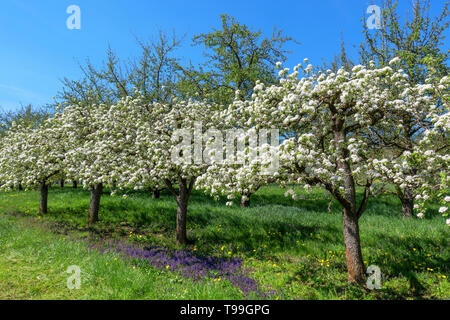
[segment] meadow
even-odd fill
[[[100,221],[93,227],[87,227],[89,191],[65,187],[51,186],[49,193],[49,214],[39,215],[39,191],[17,191],[0,193],[0,299],[450,299],[450,286],[448,280],[450,273],[449,228],[438,211],[439,204],[429,206],[425,219],[402,219],[400,204],[396,197],[385,194],[371,199],[360,221],[361,242],[365,266],[376,265],[382,272],[382,285],[380,289],[371,290],[348,283],[340,206],[320,189],[314,189],[309,193],[294,187],[301,199],[295,200],[284,196],[286,190],[275,186],[262,187],[251,199],[251,207],[242,209],[237,206],[225,207],[226,199],[215,200],[200,191],[194,191],[190,199],[187,222],[189,243],[181,248],[175,243],[176,203],[167,191],[162,191],[160,199],[152,199],[150,191],[125,190],[121,195],[111,196],[108,189],[104,190],[100,208]],[[67,269],[69,265],[78,265],[83,272],[80,290],[69,290],[66,285]]]

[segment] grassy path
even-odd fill
[[[18,222],[16,218],[0,216],[0,299],[238,299],[243,297],[237,289],[228,284],[209,281],[205,283],[189,281],[172,272],[157,270],[153,268],[135,268],[118,256],[111,254],[101,254],[94,251],[88,251],[87,245],[82,242],[66,240],[62,237],[44,231],[30,225],[24,226],[26,221]],[[81,270],[81,286],[79,290],[75,289],[71,290],[67,288],[67,280],[71,275],[65,271],[71,265],[78,265]]]

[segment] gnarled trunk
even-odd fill
[[[250,205],[250,200],[251,194],[243,194],[241,197],[240,207],[243,208],[248,208]]]
[[[73,181],[72,185],[75,190],[77,187],[77,181]]]
[[[159,199],[160,197],[160,190],[156,189],[153,189],[152,192],[152,198],[155,199]]]
[[[64,188],[65,183],[64,179],[60,179],[60,187],[63,188]]]
[[[94,224],[94,223],[98,221],[98,214],[100,205],[100,201],[103,187],[102,183],[98,183],[100,184],[95,184],[91,186],[90,191],[90,204],[88,216],[88,225],[90,226]]]
[[[23,191],[23,187],[21,183],[18,184],[18,189],[19,191]]]
[[[412,192],[410,189],[406,188],[404,191],[403,195],[400,200],[401,200],[402,208],[402,214],[403,218],[409,218],[413,215],[414,211],[414,197]]]
[[[189,198],[193,188],[196,178],[197,177],[191,177],[189,183],[187,179],[179,175],[178,178],[178,191],[174,188],[172,183],[169,179],[165,179],[166,185],[170,192],[175,196],[177,203],[176,228],[176,234],[177,244],[182,245],[187,243],[187,210]]]
[[[188,199],[189,195],[185,186],[180,186],[179,194],[176,199],[177,203],[177,207],[176,228],[176,238],[178,244],[185,244],[187,241],[187,232],[186,228],[187,214]]]
[[[344,195],[340,195],[338,191],[334,191],[343,208],[343,228],[347,268],[348,272],[348,281],[351,283],[357,283],[362,284],[366,278],[362,256],[358,221],[360,216],[365,208],[367,198],[369,193],[365,194],[365,199],[358,210],[356,204],[356,185],[349,162],[346,160],[339,160],[337,163],[338,168],[344,171]],[[345,141],[344,122],[341,118],[336,117],[333,122],[333,130],[334,142],[336,149],[340,152],[341,159],[348,159],[350,150],[340,145],[340,141]],[[366,188],[366,191],[371,190]],[[332,187],[329,188],[333,191]]]
[[[178,193],[173,186],[172,182],[168,179],[164,180],[169,191],[174,195],[177,202],[177,243],[180,245],[187,243],[186,219],[187,221],[187,208],[189,200],[189,196],[191,195],[192,189],[194,185],[196,177],[191,177],[189,183],[186,178],[184,178],[180,175],[178,175]]]
[[[45,182],[41,182],[40,185],[40,200],[39,213],[42,214],[46,214],[48,211],[47,202],[48,204],[48,184]]]
[[[343,227],[345,246],[346,260],[348,272],[348,278],[349,282],[354,283],[363,283],[365,279],[366,275],[365,276],[364,266],[361,249],[358,219],[356,212],[350,212],[344,208],[343,211]]]

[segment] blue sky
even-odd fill
[[[183,48],[178,53],[179,57],[199,63],[201,57],[202,48],[192,48],[189,43],[192,36],[220,26],[219,14],[227,13],[241,22],[270,35],[275,25],[299,41],[302,45],[291,45],[292,54],[286,65],[292,66],[308,57],[313,64],[321,64],[323,59],[330,60],[339,49],[341,32],[353,59],[357,59],[357,49],[351,45],[358,46],[361,41],[361,18],[370,4],[381,4],[381,0],[270,0],[221,0],[69,0],[0,0],[0,107],[7,110],[31,103],[37,106],[51,102],[53,97],[61,87],[60,79],[64,77],[77,79],[81,74],[76,61],[83,62],[88,56],[95,65],[103,61],[108,43],[120,58],[131,58],[139,51],[134,38],[149,39],[160,29],[186,36]],[[69,30],[66,26],[67,15],[66,10],[69,5],[78,5],[81,10],[81,30]],[[431,13],[438,14],[446,0],[432,0]],[[400,12],[405,14],[410,7],[412,0],[400,0]]]

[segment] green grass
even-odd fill
[[[322,191],[314,189],[310,194],[299,191],[304,199],[296,201],[283,196],[285,190],[269,185],[253,196],[251,208],[225,207],[225,199],[213,200],[199,191],[195,191],[191,198],[188,211],[188,237],[194,241],[187,248],[199,254],[242,257],[249,276],[258,281],[263,290],[276,290],[276,299],[450,299],[449,275],[450,253],[448,249],[450,229],[437,211],[438,205],[430,206],[426,219],[402,219],[398,199],[385,195],[372,199],[360,221],[362,248],[366,265],[377,265],[384,276],[381,289],[372,291],[347,284],[340,206],[332,201],[329,211],[329,199]],[[34,191],[0,193],[0,212],[16,218],[1,219],[2,227],[0,237],[0,298],[82,298],[89,299],[106,298],[195,299],[199,298],[228,299],[243,298],[238,290],[225,282],[219,285],[192,283],[178,275],[149,268],[131,269],[125,261],[108,256],[88,252],[82,239],[95,237],[106,238],[121,237],[133,241],[175,248],[175,226],[176,204],[170,193],[163,192],[160,200],[153,200],[147,191],[127,191],[128,199],[105,193],[101,200],[100,221],[93,229],[87,228],[88,191],[53,187],[49,195],[49,214],[41,217],[37,214],[40,193]],[[81,264],[89,275],[87,283],[78,291],[68,291],[63,280],[68,276],[64,272],[69,264]],[[41,272],[48,277],[48,281],[36,280]],[[3,285],[5,278],[18,283]],[[111,265],[115,266],[116,273],[109,272]],[[77,253],[70,259],[72,250]]]
[[[239,299],[243,297],[231,284],[214,282],[208,279],[203,283],[190,281],[173,272],[157,270],[151,267],[134,269],[131,265],[119,257],[112,254],[101,254],[88,249],[85,243],[78,241],[67,241],[61,236],[57,236],[30,225],[30,221],[15,221],[11,218],[0,215],[0,299]],[[81,270],[81,284],[80,289],[67,289],[67,279],[72,275],[66,272],[70,265],[78,265]]]

